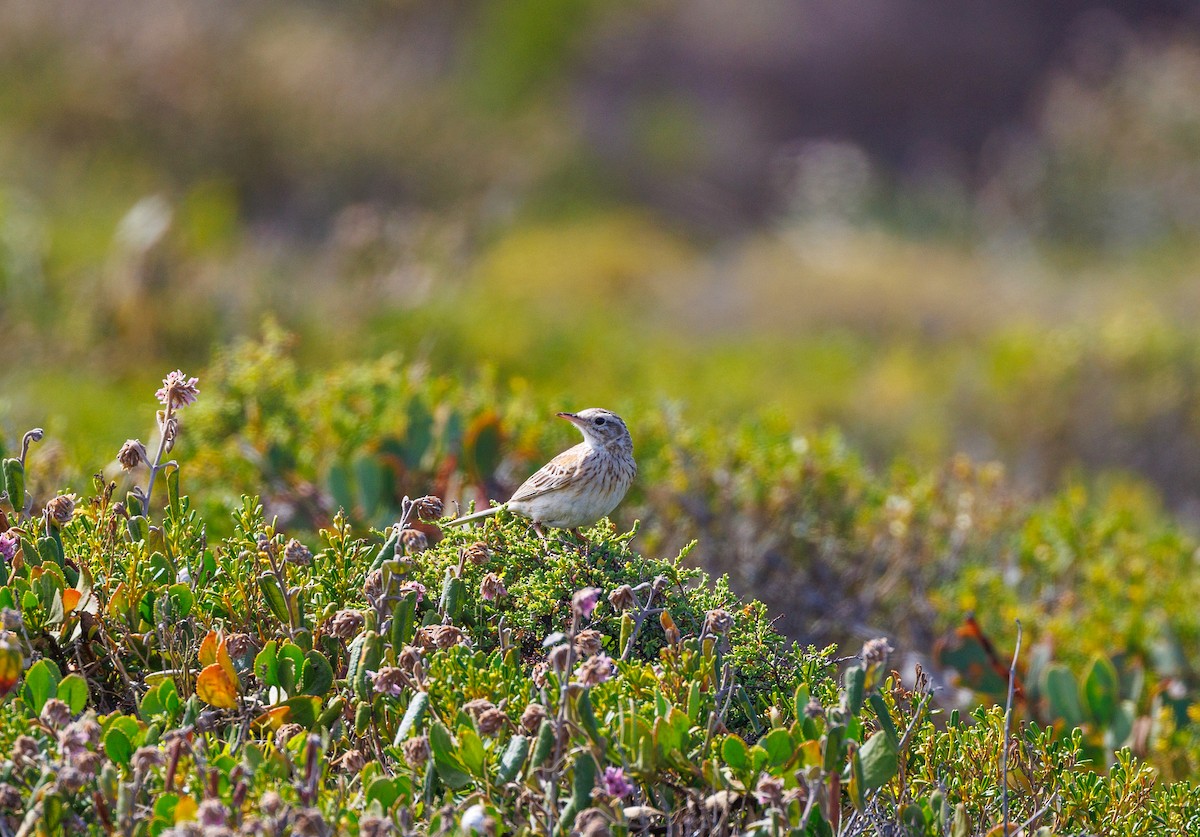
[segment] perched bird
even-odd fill
[[[570,529],[578,536],[580,527],[594,523],[611,512],[623,498],[634,478],[636,470],[631,437],[623,420],[613,412],[599,408],[589,408],[576,413],[559,412],[558,416],[571,422],[583,433],[584,441],[556,456],[523,483],[506,503],[461,517],[446,525],[452,526],[492,515],[506,508],[514,513],[531,520],[539,534],[543,534],[543,527]]]

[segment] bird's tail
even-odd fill
[[[467,523],[474,520],[484,518],[493,515],[506,508],[508,504],[503,504],[494,506],[463,516],[444,524],[444,528],[451,527]]]

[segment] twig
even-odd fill
[[[1046,814],[1053,805],[1059,801],[1059,796],[1056,791],[1047,802],[1018,828],[1016,833],[1020,834],[1023,832],[1036,821]]]
[[[1004,719],[1004,729],[1001,754],[1002,782],[1001,794],[1004,837],[1008,837],[1009,833],[1008,759],[1009,739],[1011,727],[1012,707],[1017,664],[1021,647],[1022,629],[1020,621],[1016,620],[1017,635],[1015,648],[1010,668]]]

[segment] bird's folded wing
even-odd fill
[[[562,488],[574,481],[583,462],[586,445],[580,445],[561,453],[528,478],[514,493],[509,502],[520,502],[529,500]]]

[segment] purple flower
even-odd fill
[[[0,534],[0,559],[7,560],[11,560],[15,555],[19,540],[16,534],[10,531]]]
[[[417,604],[421,602],[426,592],[426,586],[416,580],[410,580],[402,583],[399,587],[399,592],[403,594],[409,591],[415,591]]]
[[[606,767],[604,771],[603,780],[605,791],[608,795],[620,799],[632,794],[636,788],[625,777],[622,768],[612,767]]]
[[[372,682],[374,691],[378,693],[387,694],[397,697],[403,693],[404,674],[400,668],[389,666],[383,666],[376,672],[368,671],[367,676]]]
[[[186,406],[194,402],[198,398],[197,377],[188,378],[180,369],[169,373],[163,381],[163,387],[156,392],[156,397],[163,405],[176,409]]]
[[[577,591],[572,598],[572,607],[574,612],[582,618],[589,618],[594,610],[603,591],[601,589],[593,587],[588,587]]]

